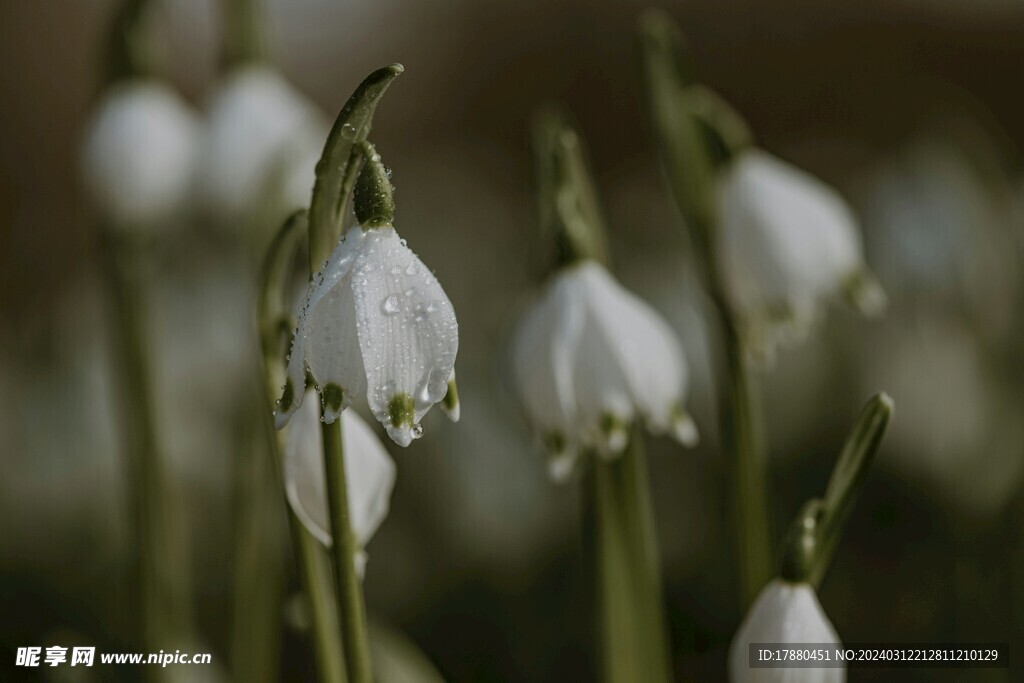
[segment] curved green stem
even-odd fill
[[[628,447],[621,457],[611,461],[595,458],[593,476],[595,537],[594,541],[597,563],[598,603],[600,609],[604,679],[609,683],[667,683],[671,678],[665,624],[659,554],[644,449],[638,430],[634,428]]]
[[[342,419],[338,418],[332,424],[322,423],[323,446],[327,495],[333,541],[332,550],[338,612],[349,680],[353,683],[373,683],[373,679],[361,584],[355,565],[357,542],[351,527],[348,502],[342,430]]]
[[[393,80],[405,71],[401,64],[392,64],[373,72],[359,85],[341,110],[328,136],[322,156],[317,166],[315,183],[309,213],[309,253],[310,273],[317,272],[333,250],[341,235],[349,197],[353,189],[362,157],[361,145],[368,137],[376,107]]]
[[[866,405],[845,443],[834,467],[824,497],[808,500],[791,524],[782,549],[780,576],[791,581],[807,582],[818,589],[829,567],[860,490],[864,483],[892,415],[893,402],[886,394],[880,393],[873,397]]]

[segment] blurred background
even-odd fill
[[[531,192],[527,121],[537,103],[559,99],[573,111],[586,135],[610,225],[616,275],[664,314],[684,340],[694,376],[690,401],[705,440],[694,452],[652,438],[650,451],[677,680],[724,680],[725,651],[739,621],[723,460],[716,435],[716,377],[700,292],[687,262],[686,240],[660,175],[644,114],[633,28],[644,3],[605,0],[490,2],[266,0],[269,59],[331,119],[361,79],[379,65],[399,61],[407,67],[376,113],[373,138],[395,175],[398,228],[443,284],[457,310],[462,331],[458,367],[463,420],[454,425],[431,413],[424,438],[405,451],[388,444],[399,470],[391,513],[370,545],[366,587],[370,617],[405,633],[450,681],[596,680],[593,611],[582,562],[578,487],[552,484],[510,392],[508,333],[544,279],[553,250],[540,239]],[[661,2],[689,36],[701,81],[720,91],[746,116],[762,146],[837,185],[862,220],[867,258],[890,295],[888,315],[871,323],[836,307],[809,344],[787,353],[760,379],[773,480],[773,527],[777,538],[805,499],[821,492],[845,433],[870,395],[883,388],[895,398],[896,415],[820,598],[843,641],[1010,641],[1012,662],[1024,644],[1024,378],[1024,177],[1018,149],[1024,138],[1020,69],[1024,53],[1024,5],[1014,0],[875,0],[839,2]],[[97,221],[81,191],[78,157],[83,126],[100,89],[101,46],[115,3],[95,0],[0,3],[0,520],[0,654],[5,672],[18,646],[79,642],[113,650],[128,637],[119,586],[127,555],[118,410]],[[214,653],[213,681],[228,674],[237,504],[233,496],[255,362],[253,268],[267,238],[198,219],[163,237],[151,264],[149,331],[161,440],[185,506],[202,649]],[[217,85],[221,7],[212,0],[163,0],[159,35],[171,78],[200,113]],[[1019,681],[1020,671],[878,670],[851,672],[850,681]],[[313,673],[300,619],[285,607],[281,679],[306,681]],[[65,668],[27,674],[68,681]]]

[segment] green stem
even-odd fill
[[[134,577],[138,598],[138,632],[144,649],[154,652],[185,644],[190,635],[191,613],[190,566],[165,463],[159,450],[145,337],[145,307],[142,292],[144,285],[137,256],[124,239],[110,233],[104,235],[103,253],[118,353],[114,361],[121,373],[120,377],[125,445],[125,469],[128,474],[127,491],[130,512],[127,516],[132,527],[131,538],[136,559]]]
[[[583,140],[567,111],[554,106],[542,107],[534,114],[532,126],[532,145],[535,164],[535,180],[541,229],[547,235],[552,236],[557,246],[557,264],[564,265],[586,259],[593,259],[607,266],[609,262],[609,252],[606,242],[604,221],[598,200],[598,190],[589,167],[588,156]]]
[[[306,232],[306,212],[300,211],[289,217],[269,246],[262,272],[259,305],[259,333],[261,342],[264,380],[260,387],[262,398],[262,427],[273,458],[274,472],[281,472],[282,433],[274,428],[272,412],[274,402],[272,397],[284,381],[283,360],[291,326],[285,319],[287,286],[294,256]],[[290,535],[303,589],[310,608],[314,652],[319,680],[323,683],[347,683],[340,632],[333,608],[335,600],[329,561],[320,543],[307,532],[293,511],[281,486],[282,498],[288,517]]]
[[[234,487],[236,536],[231,662],[232,679],[241,683],[269,683],[277,679],[281,644],[281,609],[284,595],[283,538],[282,511],[277,504],[279,479],[275,471],[272,446],[265,439],[261,430],[252,428],[250,416],[266,410],[266,401],[253,401],[248,391],[249,399],[240,403],[246,409],[237,421]]]
[[[726,353],[729,379],[728,396],[723,399],[727,404],[722,412],[725,433],[732,453],[732,483],[739,571],[740,594],[743,607],[748,606],[772,576],[772,554],[770,538],[770,513],[768,505],[766,464],[759,433],[756,394],[743,349],[727,309],[723,307]]]
[[[146,28],[147,13],[152,3],[148,0],[122,0],[116,10],[108,30],[106,41],[106,53],[102,76],[108,84],[132,78],[155,76],[158,70],[158,59]]]
[[[663,683],[671,680],[665,625],[660,567],[652,505],[642,441],[635,429],[629,445],[620,458],[610,461],[594,458],[594,525],[599,609],[601,625],[604,678],[608,683]]]
[[[818,547],[809,579],[810,583],[816,587],[820,585],[830,565],[845,526],[849,519],[858,496],[882,441],[893,412],[893,401],[886,393],[880,393],[873,397],[865,406],[856,424],[846,440],[829,481],[823,501],[823,515],[818,533]]]
[[[290,536],[302,586],[310,608],[313,648],[319,682],[324,683],[347,683],[341,639],[337,618],[332,607],[335,602],[333,581],[326,556],[321,545],[302,525],[284,496],[281,496],[287,511]],[[261,411],[268,441],[272,446],[271,452],[276,471],[280,471],[281,454],[284,449],[279,432],[274,428],[271,407]],[[264,406],[273,405],[268,393],[264,395]],[[276,382],[269,385],[276,388]]]
[[[314,651],[319,679],[323,683],[348,683],[337,617],[333,608],[335,598],[329,559],[320,543],[303,526],[289,507],[289,524],[311,617]]]
[[[663,168],[676,203],[690,230],[699,265],[703,270],[706,288],[721,316],[728,375],[728,393],[720,411],[728,450],[732,451],[732,470],[734,510],[737,532],[740,592],[744,605],[748,605],[773,572],[765,462],[759,439],[755,394],[738,328],[726,298],[714,255],[717,220],[715,201],[717,171],[737,149],[750,144],[750,131],[735,111],[716,94],[694,82],[692,60],[683,35],[669,16],[661,10],[649,10],[642,15],[638,33],[649,114]]]
[[[331,424],[322,423],[323,445],[327,494],[333,539],[332,550],[338,612],[349,680],[353,683],[372,683],[373,679],[361,584],[355,568],[356,540],[351,528],[348,503],[341,419],[337,419]]]
[[[224,0],[224,37],[223,60],[225,66],[234,67],[258,61],[263,58],[265,50],[260,0]]]

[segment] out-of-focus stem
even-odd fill
[[[333,541],[332,549],[338,612],[348,678],[351,683],[373,683],[372,669],[365,617],[361,583],[355,568],[356,541],[350,522],[343,446],[342,421],[339,417],[331,424],[322,423],[323,445],[327,494]]]
[[[232,67],[256,61],[263,57],[265,48],[262,24],[261,0],[223,0],[224,46],[223,61],[225,66]]]
[[[638,681],[661,683],[671,680],[665,625],[659,555],[645,457],[641,438],[635,428],[628,447],[621,457],[611,461],[594,458],[594,550],[596,558],[598,601],[601,626],[604,680],[610,683],[630,683]]]
[[[732,480],[741,597],[745,608],[771,575],[772,570],[766,466],[760,444],[755,394],[740,334],[723,289],[714,254],[717,223],[715,197],[718,167],[739,149],[751,144],[749,128],[724,100],[694,81],[692,61],[682,33],[667,14],[660,10],[650,10],[641,17],[638,34],[649,113],[663,167],[672,195],[687,225],[708,292],[720,316],[728,378],[728,390],[720,410],[727,450],[731,452]]]
[[[725,345],[728,376],[728,395],[722,399],[726,403],[721,411],[724,427],[723,431],[733,454],[732,475],[733,508],[737,527],[737,545],[740,591],[743,607],[748,606],[771,577],[773,560],[770,539],[770,515],[767,497],[767,479],[766,464],[759,433],[758,410],[755,391],[741,342],[724,302],[720,301],[719,310],[723,312]]]
[[[266,411],[265,401],[254,402],[250,400],[240,402],[246,408],[238,421],[235,438],[236,444],[234,500],[236,540],[235,552],[233,618],[231,652],[232,678],[239,683],[268,683],[277,680],[281,641],[281,609],[283,601],[285,576],[283,569],[283,518],[278,490],[280,484],[273,465],[273,446],[264,438],[263,429],[253,429],[252,419],[253,410]]]
[[[112,364],[120,370],[121,397],[123,414],[125,469],[128,476],[127,491],[132,548],[135,555],[134,578],[138,609],[138,631],[143,649],[150,652],[173,649],[186,643],[191,634],[191,594],[190,569],[174,491],[161,454],[156,425],[145,335],[145,303],[142,265],[127,239],[113,233],[105,233],[101,249],[108,286],[117,352]]]

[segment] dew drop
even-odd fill
[[[387,315],[394,315],[398,313],[400,309],[399,298],[395,295],[391,295],[386,297],[382,304],[382,311]]]
[[[418,423],[411,426],[411,435],[413,439],[420,439],[423,435],[423,427]]]
[[[418,289],[416,287],[412,287],[410,288],[404,292],[404,294],[408,299],[408,297],[412,297],[418,293]]]
[[[410,262],[405,270],[406,274],[411,276],[418,274],[419,270],[418,265],[414,262]]]

